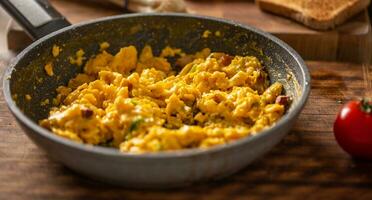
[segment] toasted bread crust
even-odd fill
[[[371,0],[329,0],[325,1],[317,0],[256,0],[256,2],[262,10],[270,12],[291,18],[308,26],[315,29],[324,30],[333,28],[338,25],[341,24],[354,15],[366,8],[369,4]]]

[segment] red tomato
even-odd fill
[[[357,158],[372,159],[372,101],[363,100],[361,101],[352,101],[343,106],[341,110],[338,115],[334,124],[334,134],[337,141],[342,148],[351,155]]]

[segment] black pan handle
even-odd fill
[[[50,33],[60,29],[67,26],[71,25],[60,13],[53,8],[47,0],[0,0],[0,4],[25,30],[34,39],[38,39]]]

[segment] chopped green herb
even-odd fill
[[[131,124],[129,128],[129,132],[131,132],[137,130],[139,128],[140,124],[144,122],[144,119],[143,118],[139,116],[140,117],[136,117]]]
[[[134,105],[138,105],[138,101],[134,99],[131,99],[130,102]]]

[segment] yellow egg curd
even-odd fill
[[[70,80],[67,86],[60,86],[57,90],[58,95],[53,101],[55,106],[51,110],[48,118],[40,121],[41,125],[60,136],[82,143],[118,148],[123,152],[140,153],[187,149],[194,148],[206,148],[231,142],[250,135],[256,134],[274,124],[285,113],[285,106],[275,102],[276,98],[282,93],[282,84],[277,82],[270,85],[268,76],[259,60],[252,56],[232,56],[222,53],[211,53],[209,49],[205,49],[193,55],[187,55],[179,49],[165,48],[159,57],[154,56],[151,47],[147,45],[139,54],[134,46],[123,47],[115,56],[103,50],[86,62],[83,72]],[[181,70],[175,70],[167,59],[174,56],[177,60],[174,65],[180,66]],[[79,55],[85,54],[81,51]]]

